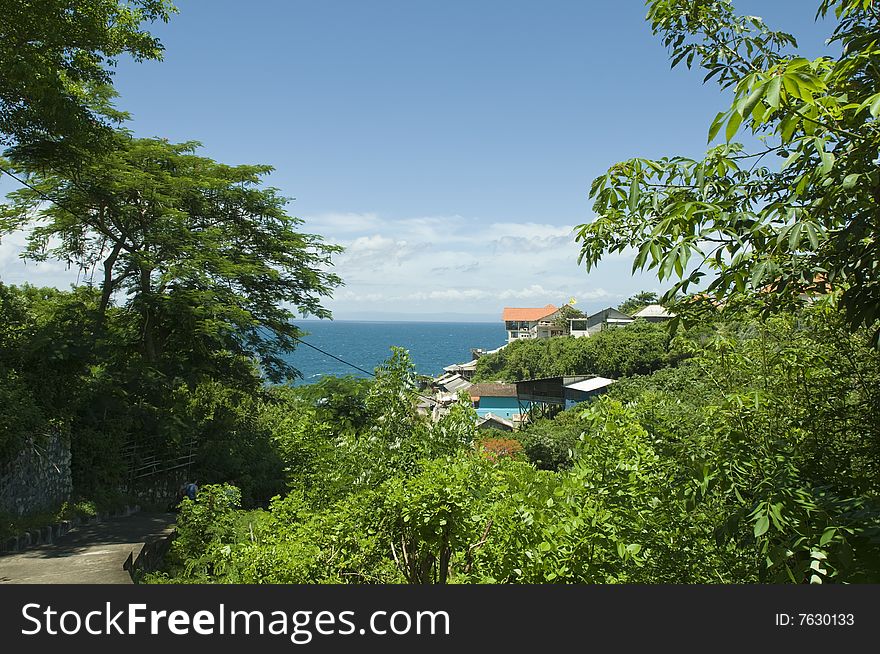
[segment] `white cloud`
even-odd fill
[[[20,255],[24,251],[27,239],[27,231],[19,230],[6,234],[0,235],[0,281],[6,284],[19,285],[27,282],[36,286],[47,286],[67,289],[71,285],[83,280],[83,274],[79,272],[77,268],[68,266],[65,262],[50,260],[44,262],[26,261],[22,259]]]
[[[347,251],[336,259],[336,270],[346,282],[346,287],[337,291],[328,305],[339,316],[390,313],[441,313],[498,315],[504,306],[543,306],[549,303],[560,305],[575,296],[581,309],[592,310],[618,304],[621,300],[642,289],[655,290],[656,282],[652,277],[632,279],[630,275],[631,253],[613,255],[589,276],[577,263],[579,247],[574,238],[574,225],[556,225],[546,221],[484,223],[478,219],[459,216],[422,216],[398,219],[386,219],[369,212],[360,221],[355,214],[316,216],[308,222],[326,226],[325,239],[346,246]],[[358,223],[365,227],[360,233],[351,228]]]
[[[580,309],[588,311],[615,305],[638,290],[660,290],[652,274],[634,278],[630,274],[632,252],[611,256],[590,274],[577,265],[578,248],[571,225],[556,225],[544,220],[522,223],[499,221],[485,224],[478,217],[448,216],[423,216],[389,219],[375,213],[327,213],[304,217],[303,231],[321,234],[327,242],[344,246],[346,251],[334,256],[334,270],[346,283],[324,302],[338,318],[368,316],[380,320],[383,314],[460,314],[499,316],[503,306],[543,306],[549,303],[558,305],[575,296]],[[18,258],[25,242],[25,234],[18,232],[0,238],[0,279],[7,283],[29,282],[66,288],[77,280],[77,272],[58,262],[25,263]]]

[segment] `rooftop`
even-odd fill
[[[597,390],[608,386],[616,382],[615,380],[598,376],[586,380],[567,385],[566,388],[586,392]]]
[[[537,321],[556,312],[559,309],[551,303],[542,308],[521,308],[505,307],[503,310],[502,320],[507,321]]]
[[[514,427],[514,423],[511,421],[495,415],[491,412],[486,414],[482,419],[478,421],[477,426],[482,426],[488,423],[494,423],[502,425],[507,427],[512,430]]]
[[[500,383],[478,383],[472,385],[468,390],[469,395],[473,398],[486,397],[517,397],[517,389],[516,384]]]
[[[651,317],[660,318],[671,318],[675,316],[665,309],[665,308],[658,304],[650,304],[632,315],[636,318],[647,318]]]

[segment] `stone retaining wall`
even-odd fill
[[[56,433],[42,438],[30,438],[16,457],[0,467],[0,511],[16,516],[20,516],[54,508],[69,499],[72,488],[70,445],[68,439]]]

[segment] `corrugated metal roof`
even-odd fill
[[[470,397],[516,397],[517,393],[516,384],[496,383],[478,383],[472,385],[469,390]]]
[[[471,387],[473,385],[466,380],[456,375],[455,378],[450,380],[444,384],[446,389],[452,392],[456,392],[460,390],[465,390]]]
[[[482,420],[478,421],[477,426],[480,426],[488,422],[494,422],[509,427],[512,431],[514,427],[513,422],[505,419],[499,416],[494,415],[490,412],[485,415]]]
[[[674,314],[669,313],[665,308],[658,304],[650,304],[632,315],[637,318],[639,317],[646,318],[651,317],[666,318],[670,318],[674,317]]]
[[[567,388],[584,392],[588,392],[609,386],[611,384],[615,383],[616,380],[600,377],[596,377],[571,384],[566,386]]]
[[[465,363],[457,364],[453,364],[449,366],[443,368],[443,370],[449,372],[453,373],[462,370],[475,370],[477,364],[477,360],[475,359]]]

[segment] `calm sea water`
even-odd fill
[[[418,372],[427,375],[439,375],[445,366],[471,360],[471,348],[495,349],[506,342],[505,326],[500,320],[496,323],[400,322],[341,321],[300,321],[295,324],[309,334],[302,339],[369,372],[390,356],[391,346],[399,346],[408,350]],[[365,374],[301,344],[288,360],[302,373],[303,379],[295,383],[314,383],[324,375],[365,377]]]

